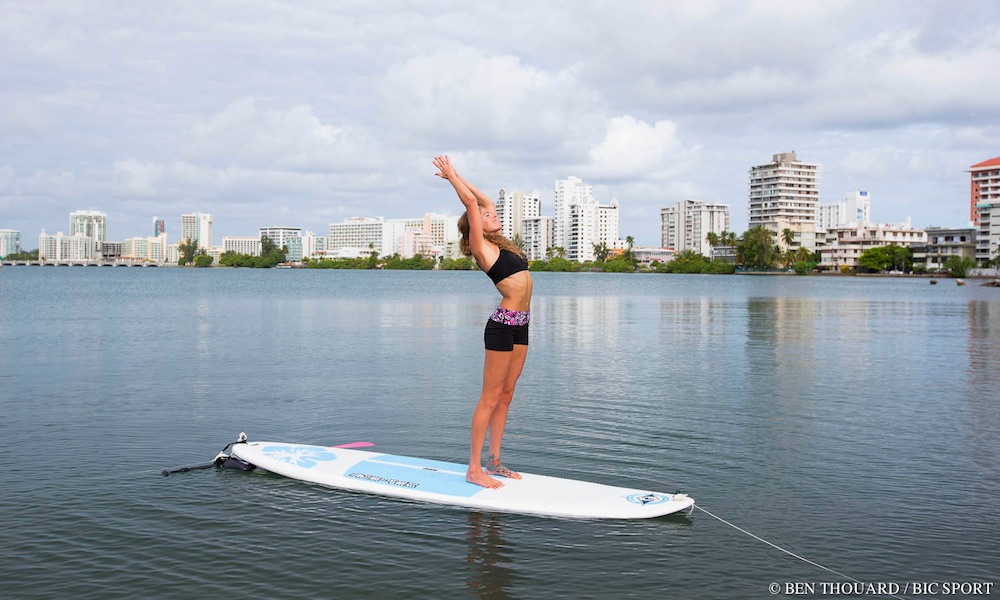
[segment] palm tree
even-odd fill
[[[634,266],[636,262],[633,250],[634,244],[634,237],[630,235],[626,237],[626,242],[627,248],[625,253],[626,255],[626,260]]]
[[[790,247],[794,242],[795,238],[795,234],[790,228],[786,228],[782,231],[781,238],[786,247]]]
[[[715,247],[720,245],[720,236],[715,232],[709,232],[706,236],[706,240],[710,246],[714,249]]]
[[[594,243],[593,247],[595,258],[598,262],[603,262],[606,260],[609,253],[609,250],[605,242],[601,242],[600,244]]]

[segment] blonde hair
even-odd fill
[[[526,258],[524,251],[498,231],[495,232],[483,233],[484,239],[500,248],[516,254],[525,260]],[[468,257],[472,256],[471,246],[469,238],[470,234],[470,229],[468,211],[462,214],[458,221],[458,228],[461,234],[460,245],[460,250],[462,254]]]

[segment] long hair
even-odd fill
[[[502,249],[505,249],[526,259],[524,251],[498,231],[483,234],[484,239],[492,243]],[[460,250],[462,254],[468,257],[472,256],[470,240],[469,241],[470,231],[468,212],[466,210],[458,220],[458,228],[461,234],[460,245]]]

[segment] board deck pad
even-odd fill
[[[283,476],[337,488],[491,511],[586,519],[633,519],[663,516],[693,507],[694,500],[683,494],[673,494],[525,473],[520,480],[499,478],[505,485],[498,489],[487,489],[465,481],[467,465],[441,461],[358,450],[278,442],[247,442],[234,445],[231,454],[263,469]]]

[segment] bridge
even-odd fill
[[[158,267],[160,264],[147,261],[137,260],[99,261],[68,261],[64,260],[56,261],[11,261],[5,260],[0,263],[3,266],[30,266],[34,267],[41,266],[49,267],[53,266],[74,267]]]

